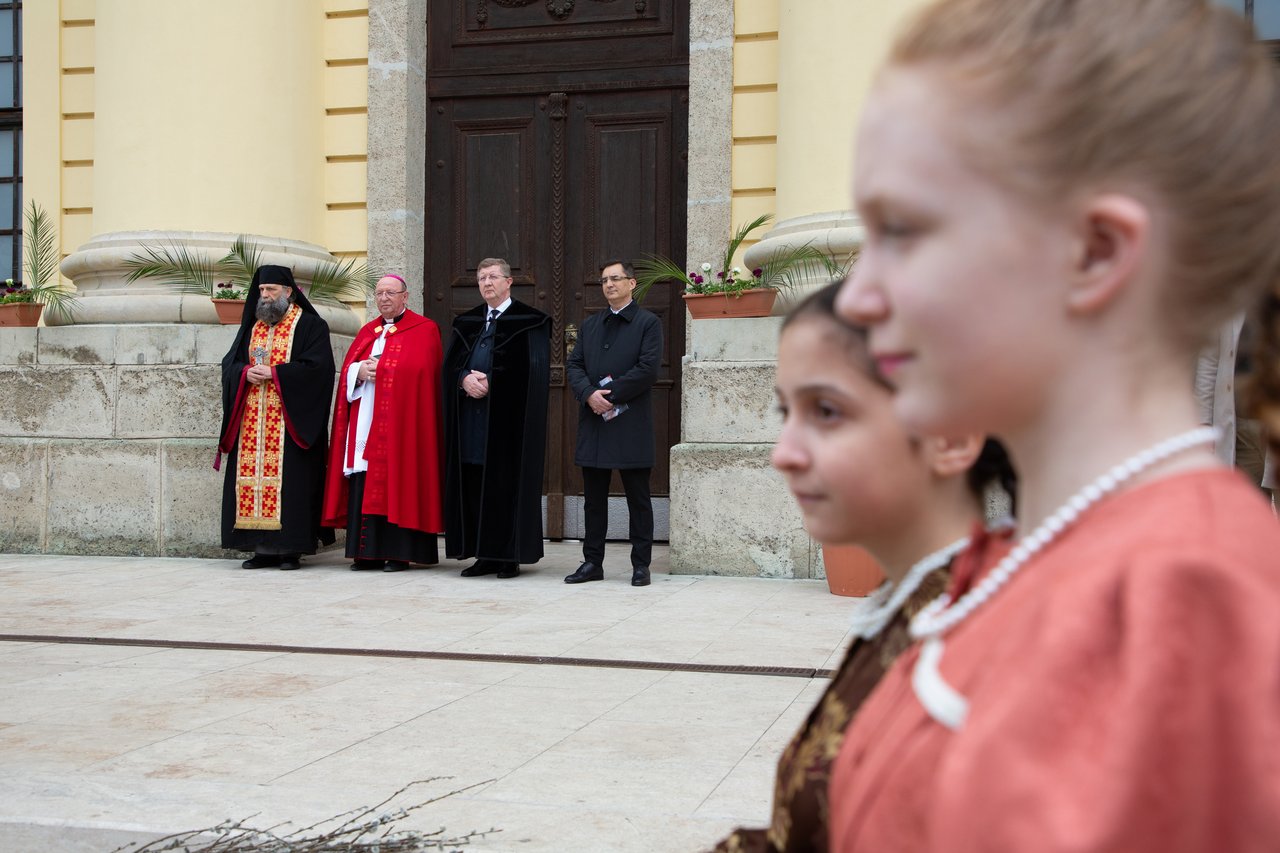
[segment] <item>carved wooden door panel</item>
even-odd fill
[[[652,252],[680,259],[685,242],[687,115],[687,4],[634,0],[464,0],[429,21],[426,262],[426,310],[447,334],[453,316],[479,303],[474,267],[483,256],[505,257],[512,265],[513,295],[553,316],[552,377],[545,486],[548,537],[580,536],[581,475],[572,462],[578,409],[565,384],[564,367],[573,334],[584,318],[605,305],[597,282],[600,262],[612,257],[633,258]],[[669,490],[668,449],[679,440],[679,375],[684,346],[684,315],[678,292],[668,287],[651,291],[643,304],[664,320],[665,352],[655,396],[657,463],[653,480],[659,539],[666,539],[665,497]]]

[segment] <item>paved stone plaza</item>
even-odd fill
[[[574,587],[561,582],[580,560],[576,543],[549,544],[548,557],[513,580],[459,578],[460,562],[402,573],[352,572],[337,550],[307,559],[300,572],[242,571],[237,560],[0,555],[0,825],[0,851],[108,851],[118,844],[256,815],[251,824],[264,827],[287,820],[299,826],[381,800],[414,779],[454,777],[411,791],[402,805],[483,782],[405,819],[405,828],[500,831],[466,848],[484,851],[697,851],[739,823],[762,824],[767,817],[775,759],[824,687],[822,677],[696,671],[699,664],[822,670],[837,666],[853,601],[829,595],[824,582],[666,574],[667,549],[656,549],[653,586],[630,588],[624,545],[612,544],[606,581]],[[14,640],[34,636],[167,641],[177,647]],[[485,661],[345,653],[359,649],[495,656]],[[227,650],[231,644],[329,648],[328,654],[269,649]],[[591,663],[591,659],[685,665],[656,668],[619,668]],[[576,665],[513,661],[502,656],[578,659]]]

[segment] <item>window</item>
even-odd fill
[[[22,175],[22,105],[21,2],[0,2],[0,280],[7,278],[21,279]]]

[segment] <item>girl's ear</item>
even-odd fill
[[[1091,314],[1103,308],[1113,300],[1135,276],[1151,236],[1150,214],[1144,204],[1130,196],[1111,194],[1094,198],[1084,210],[1081,222],[1080,244],[1067,298],[1067,309],[1074,314]]]
[[[956,438],[929,438],[924,441],[924,447],[931,469],[936,476],[943,478],[964,475],[976,462],[984,444],[984,436],[976,434],[970,434]]]

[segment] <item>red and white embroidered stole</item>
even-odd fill
[[[286,432],[282,402],[274,380],[248,387],[238,445],[236,481],[237,515],[235,525],[237,529],[281,530],[281,499],[284,445]],[[253,327],[249,347],[251,363],[273,366],[289,362],[297,321],[303,312],[294,304],[281,320],[273,326],[258,320]]]

